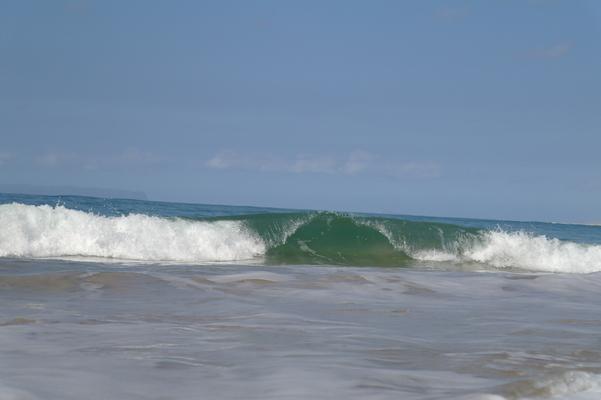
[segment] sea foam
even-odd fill
[[[598,400],[601,394],[601,375],[583,371],[564,371],[566,372],[555,374],[542,378],[519,381],[505,386],[506,391],[511,393],[510,399],[531,400],[539,399],[566,400]]]
[[[572,242],[567,242],[554,238],[522,232],[488,231],[483,234],[483,241],[465,252],[465,258],[490,265],[499,268],[510,267],[541,271],[556,272],[587,273],[601,271],[601,245],[583,244]]]
[[[170,219],[137,214],[114,217],[108,217],[66,208],[62,206],[33,206],[13,203],[0,205],[0,256],[21,257],[58,257],[79,256],[113,258],[131,260],[200,262],[217,261],[230,261],[250,259],[265,252],[265,245],[261,239],[245,228],[244,224],[238,221],[193,221],[178,219]]]
[[[422,261],[463,263],[461,262],[475,262],[499,269],[508,268],[515,268],[533,271],[579,273],[588,273],[601,271],[601,245],[586,244],[562,241],[555,238],[520,231],[512,232],[494,230],[482,232],[479,237],[469,243],[460,243],[452,250],[423,249],[407,251],[413,258]]]

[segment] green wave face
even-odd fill
[[[270,248],[266,254],[267,262],[276,263],[311,264],[371,265],[388,266],[404,265],[411,259],[403,252],[395,248],[386,236],[370,226],[358,224],[354,219],[348,217],[327,214],[317,216],[301,226],[280,245]]]
[[[418,222],[385,218],[360,217],[334,213],[324,213],[288,214],[268,214],[248,216],[244,218],[247,227],[259,235],[267,245],[268,250],[265,255],[265,262],[269,264],[323,264],[365,266],[404,266],[414,261],[412,255],[424,251],[436,250],[456,254],[461,252],[463,244],[473,241],[477,236],[477,230],[468,229],[453,225],[427,222]]]

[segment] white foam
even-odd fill
[[[568,371],[563,373],[536,381],[529,381],[529,386],[532,392],[537,394],[533,396],[520,397],[511,396],[512,399],[527,400],[549,399],[550,400],[598,400],[601,395],[601,376],[583,371]],[[489,394],[474,394],[455,398],[453,400],[507,400],[507,398],[499,395]]]
[[[374,228],[387,237],[392,244],[400,250],[407,252],[412,258],[422,261],[445,262],[476,262],[486,264],[498,268],[517,268],[537,271],[577,273],[588,273],[601,271],[601,245],[582,244],[563,241],[554,238],[523,232],[490,231],[483,233],[482,241],[462,239],[445,250],[435,249],[428,249],[414,250],[406,243],[396,243],[391,233],[383,226],[379,224],[371,224]]]
[[[583,371],[569,371],[560,375],[534,383],[534,386],[540,391],[546,394],[546,397],[553,399],[572,400],[587,400],[598,399],[601,395],[601,376]]]
[[[469,260],[488,264],[498,268],[504,268],[511,267],[532,270],[554,272],[587,273],[601,271],[601,245],[582,244],[562,241],[544,236],[521,232],[490,231],[484,234],[484,241],[465,251],[463,257]]]
[[[490,394],[472,394],[470,395],[463,396],[455,398],[453,399],[455,400],[507,400],[506,398],[498,395]]]
[[[107,217],[70,209],[60,206],[53,207],[48,205],[34,206],[15,203],[0,205],[0,256],[23,257],[58,257],[75,256],[113,258],[134,260],[198,262],[219,261],[233,261],[249,259],[264,254],[266,246],[259,237],[245,228],[244,224],[238,221],[193,221],[177,219],[169,219],[137,214],[115,217]]]
[[[452,253],[433,249],[427,249],[429,250],[424,250],[413,252],[409,252],[410,256],[415,259],[422,261],[434,261],[438,262],[451,261],[458,261],[461,259],[457,255]]]

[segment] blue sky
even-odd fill
[[[593,1],[279,1],[18,1],[2,1],[0,13],[0,183],[107,187],[145,191],[150,198],[159,200],[435,215],[559,221],[601,222],[601,4]]]

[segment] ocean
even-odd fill
[[[475,400],[546,399],[601,399],[601,226],[387,215],[106,199],[71,196],[0,195],[0,399],[448,399]]]

